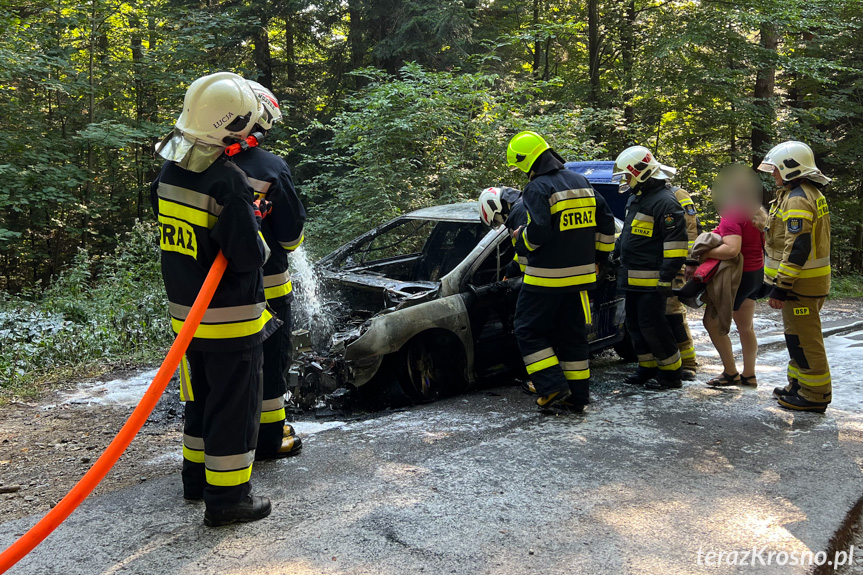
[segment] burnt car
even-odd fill
[[[526,376],[513,331],[514,310],[522,279],[505,277],[505,271],[515,254],[507,229],[490,230],[480,222],[476,201],[424,208],[396,218],[352,240],[317,262],[314,271],[329,301],[329,312],[337,317],[336,324],[312,349],[299,354],[293,367],[293,396],[306,399],[346,388],[390,404],[430,401],[438,397],[464,392],[478,382]],[[590,292],[593,320],[588,337],[593,353],[619,344],[625,339],[623,302],[611,273],[601,278],[596,289]],[[623,223],[617,218],[618,233]]]

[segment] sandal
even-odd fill
[[[723,374],[708,381],[706,385],[713,387],[725,387],[737,385],[741,385],[741,379],[739,374],[733,374],[733,375],[723,372]]]
[[[742,386],[753,387],[757,387],[757,382],[756,375],[746,376],[740,375],[740,383]]]

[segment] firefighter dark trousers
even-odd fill
[[[261,406],[263,346],[259,345],[246,350],[231,352],[211,352],[189,351],[187,355],[191,377],[191,397],[186,398],[183,450],[184,457],[182,474],[185,497],[203,497],[208,509],[223,509],[239,502],[250,493],[250,479],[257,440]]]
[[[627,290],[625,302],[626,325],[638,359],[640,369],[654,374],[658,368],[660,377],[666,379],[678,379],[681,366],[681,355],[671,326],[666,315],[666,299],[661,296],[658,291],[643,291]]]
[[[291,363],[291,311],[290,304],[277,307],[270,306],[284,325],[263,342],[263,386],[262,405],[256,455],[259,460],[273,457],[279,449],[282,443],[285,420],[285,396],[287,389],[286,375]]]
[[[587,291],[557,293],[549,291],[538,292],[521,289],[518,297],[515,320],[515,334],[528,374],[538,394],[544,396],[569,389],[573,392],[572,402],[584,405],[589,403],[589,346],[587,338],[587,324],[591,323],[591,313]]]
[[[808,401],[818,403],[830,403],[832,396],[832,388],[830,371],[824,345],[820,314],[825,298],[810,298],[793,294],[789,294],[782,311],[786,343],[790,357],[787,371],[789,380],[797,380],[800,386],[798,394]]]
[[[681,303],[677,297],[668,297],[666,307],[666,314],[681,356],[682,368],[697,371],[697,362],[694,344],[688,324],[685,305]]]

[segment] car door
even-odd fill
[[[513,330],[516,300],[521,286],[521,277],[509,278],[505,276],[508,267],[513,261],[515,253],[508,234],[500,234],[494,245],[480,254],[472,264],[468,275],[465,279],[462,293],[469,315],[474,342],[474,366],[476,377],[486,379],[523,372],[524,368]]]

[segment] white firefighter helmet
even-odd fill
[[[207,144],[226,146],[245,139],[251,132],[260,115],[259,100],[245,79],[236,74],[228,72],[221,72],[196,79],[188,88],[184,100],[184,107],[175,127],[187,136],[196,138]]]
[[[772,148],[764,158],[758,169],[763,172],[772,173],[774,168],[778,169],[783,180],[787,182],[800,178],[806,178],[824,185],[829,184],[831,179],[823,175],[816,165],[813,152],[807,144],[797,141],[786,141]]]
[[[637,183],[642,183],[651,178],[666,180],[672,178],[676,173],[676,169],[659,163],[651,151],[643,146],[632,146],[620,153],[616,159],[613,177],[618,182],[629,183],[630,176]]]
[[[183,168],[196,172],[203,171],[217,159],[227,145],[246,139],[261,115],[261,103],[246,81],[239,75],[227,72],[220,72],[199,78],[190,85],[185,95],[183,110],[176,123],[174,130],[156,146],[156,151],[167,160],[175,162]]]
[[[275,123],[281,121],[282,117],[278,100],[272,91],[255,81],[247,81],[255,94],[259,98],[262,107],[260,116],[257,123],[261,128],[268,131],[272,128]]]
[[[504,223],[503,212],[503,202],[501,196],[502,188],[490,187],[481,192],[479,199],[479,207],[480,217],[484,224],[493,228],[497,228]]]

